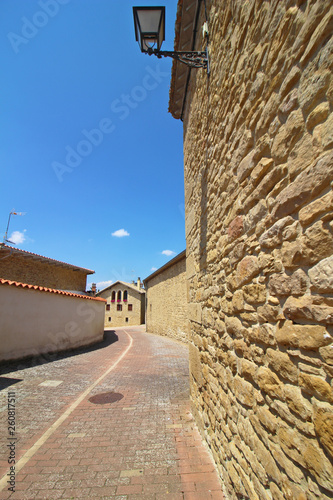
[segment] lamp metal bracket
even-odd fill
[[[166,57],[170,57],[179,61],[185,64],[190,67],[195,68],[206,68],[209,75],[209,67],[208,48],[204,51],[159,51],[156,49],[149,48],[147,52],[150,55],[154,55],[159,58]]]

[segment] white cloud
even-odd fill
[[[170,256],[175,255],[175,252],[170,250],[163,250],[162,253],[162,255]]]
[[[151,270],[153,272],[157,270],[157,268],[156,267],[152,267]]]
[[[103,289],[107,287],[113,283],[112,279],[107,281],[103,281],[96,283],[96,285],[97,289]]]
[[[24,233],[27,231],[25,230],[22,232],[18,231],[14,231],[9,238],[10,241],[16,244],[20,244],[24,242],[26,238]]]
[[[120,229],[112,233],[112,236],[121,238],[122,237],[129,236],[129,233],[124,229]]]

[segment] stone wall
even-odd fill
[[[57,289],[77,291],[86,291],[86,281],[87,273],[82,270],[81,271],[64,267],[59,264],[54,264],[37,260],[32,257],[23,256],[15,253],[11,255],[7,249],[0,250],[0,277],[4,279],[51,288]],[[2,258],[8,255],[8,257]]]
[[[186,260],[186,253],[182,252],[181,254],[153,274],[145,280],[146,291],[147,295],[146,318],[146,328],[147,332],[165,336],[187,343],[188,329],[187,306]]]
[[[205,70],[193,70],[187,93],[184,120],[185,188],[187,250],[187,270],[189,285],[191,387],[194,413],[214,456],[231,498],[270,499],[327,499],[333,497],[333,343],[333,193],[333,101],[332,54],[333,8],[330,0],[224,0],[207,0],[210,45],[211,73],[208,80]]]

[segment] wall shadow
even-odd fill
[[[1,391],[19,382],[23,381],[23,379],[15,379],[7,377],[1,377],[0,375],[0,391]]]
[[[119,340],[118,336],[114,330],[104,331],[103,341],[99,342],[87,346],[55,352],[44,353],[37,355],[31,356],[18,360],[2,361],[0,367],[0,375],[34,367],[75,356],[82,354],[91,352],[108,347]],[[17,379],[7,379],[15,381],[14,383],[21,381]],[[2,388],[0,384],[0,391]]]

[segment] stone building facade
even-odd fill
[[[187,258],[186,265],[189,293],[191,395],[195,417],[212,452],[230,497],[266,500],[327,499],[333,497],[333,343],[333,112],[333,9],[331,0],[205,0],[179,0],[176,26],[175,50],[203,50],[206,41],[201,38],[201,27],[207,19],[209,34],[210,76],[202,69],[191,70],[179,62],[173,64],[170,103],[170,113],[184,121],[184,151]]]
[[[106,299],[105,312],[105,327],[113,327],[135,325],[139,325],[145,323],[145,291],[141,286],[141,282],[139,277],[137,284],[130,284],[122,281],[118,281],[97,293],[97,297],[100,297]]]
[[[153,273],[144,280],[146,291],[146,332],[167,336],[183,342],[187,342],[188,329],[187,306],[186,260],[186,251],[184,251]]]
[[[56,289],[85,292],[86,286],[87,275],[94,274],[93,270],[83,268],[29,252],[0,244],[0,278],[19,282],[29,284]]]

